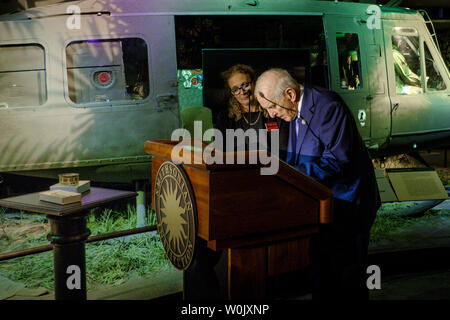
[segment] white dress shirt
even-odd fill
[[[299,129],[300,127],[300,123],[301,119],[300,114],[302,106],[303,96],[303,86],[301,86],[302,93],[298,104],[297,111],[297,116],[295,120],[296,122],[296,136],[298,136]]]

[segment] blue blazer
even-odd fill
[[[304,86],[301,115],[304,120],[299,119],[290,122],[289,138],[286,162],[331,189],[336,199],[351,203],[359,213],[360,218],[370,218],[367,222],[370,226],[381,203],[373,166],[364,143],[360,135],[351,112],[343,100],[335,93],[322,88]],[[298,136],[295,130],[295,125],[299,125]]]

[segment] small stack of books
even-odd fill
[[[81,194],[62,190],[47,190],[49,191],[44,191],[39,193],[39,198],[40,200],[63,205],[77,202],[81,202]]]
[[[83,193],[89,191],[90,189],[90,181],[88,180],[79,180],[77,184],[75,185],[69,185],[61,183],[53,184],[55,185],[50,186],[50,190],[61,190],[79,193]]]
[[[78,180],[78,174],[62,174],[59,178],[59,183],[50,186],[50,190],[44,191],[39,193],[40,200],[54,203],[63,205],[77,202],[81,202],[82,194],[88,192],[90,189],[90,180]]]

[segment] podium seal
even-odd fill
[[[154,197],[155,204],[157,229],[165,251],[168,258],[175,267],[180,270],[185,270],[189,267],[193,260],[195,248],[195,241],[197,234],[197,215],[193,192],[188,178],[181,166],[176,165],[170,161],[166,161],[160,167],[156,175]]]

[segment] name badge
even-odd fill
[[[278,123],[276,122],[267,122],[269,123],[265,123],[265,124],[267,131],[275,130],[279,130]]]

